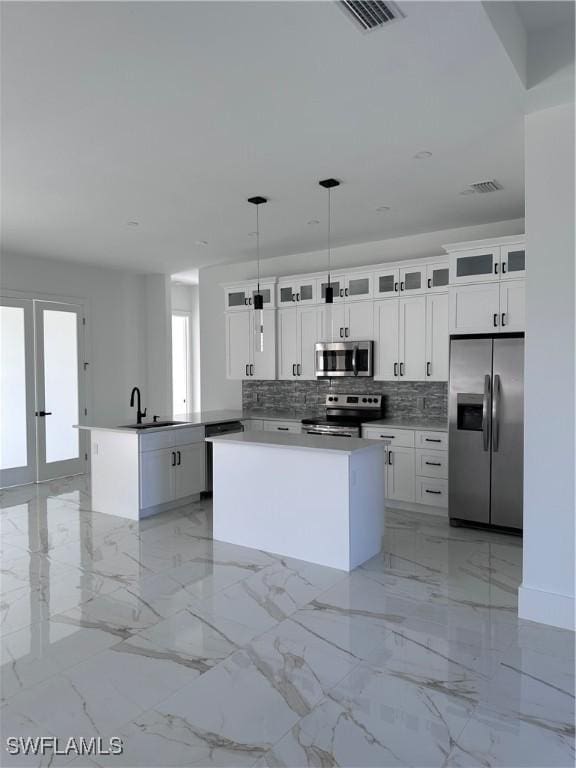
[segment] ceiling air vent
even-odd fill
[[[495,180],[488,180],[469,185],[472,189],[479,193],[486,193],[496,191],[504,189],[501,184]]]
[[[359,28],[366,32],[381,27],[390,22],[403,18],[403,14],[394,2],[383,2],[380,0],[338,0],[338,3]]]

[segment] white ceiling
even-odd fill
[[[360,33],[333,2],[224,2],[4,3],[2,7],[2,53],[3,247],[10,251],[160,272],[173,272],[210,263],[247,259],[253,256],[254,209],[244,200],[255,193],[271,198],[261,215],[263,257],[304,252],[324,247],[327,198],[316,181],[331,175],[344,183],[333,195],[335,246],[523,216],[523,134],[524,90],[480,2],[398,2],[407,18],[368,35]],[[490,195],[459,195],[468,184],[495,177],[505,189]],[[434,153],[428,160],[412,159],[420,149]],[[375,212],[383,204],[392,207],[388,214]]]

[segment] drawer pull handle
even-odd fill
[[[396,437],[393,435],[380,435],[380,438],[387,439],[393,439]]]
[[[425,488],[425,492],[429,494],[440,495],[443,493],[441,491],[437,491],[426,489]]]
[[[441,439],[437,439],[425,438],[425,441],[430,442],[439,443],[443,441]]]
[[[429,466],[441,466],[443,465],[439,462],[432,462],[426,461],[425,464]]]
[[[281,426],[277,427],[277,430],[282,431],[289,431],[289,429],[288,427],[284,427]]]

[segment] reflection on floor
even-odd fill
[[[1,494],[2,596],[2,765],[198,766],[323,766],[519,766],[570,766],[574,765],[574,634],[516,619],[516,591],[521,579],[521,540],[509,536],[451,528],[443,518],[388,511],[383,553],[351,574],[211,540],[211,503],[197,503],[139,523],[91,512],[87,478],[74,479],[10,490]],[[125,748],[122,756],[10,756],[4,749],[7,736],[59,736],[121,738]]]

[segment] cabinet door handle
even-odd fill
[[[493,326],[496,327],[498,326],[498,313],[494,313],[493,316]]]
[[[396,361],[394,364],[394,376],[398,376],[398,364]]]
[[[431,376],[431,362],[427,362],[426,365],[426,374],[427,376]]]
[[[344,330],[345,332],[345,337],[349,337],[350,333],[350,329],[347,327],[346,326]]]
[[[498,274],[498,262],[495,262],[494,267],[494,274]]]
[[[398,292],[399,284],[400,283],[396,282],[394,284],[394,292]]]
[[[300,299],[300,295],[299,291],[296,295],[296,301],[300,302],[298,301],[302,300]]]
[[[180,466],[181,464],[181,454],[180,450],[177,451],[178,457],[177,465]]]
[[[172,461],[171,465],[172,467],[176,466],[176,455],[174,451],[171,452],[172,457]]]
[[[501,315],[501,325],[504,327],[506,324],[505,320],[506,316],[506,314],[504,311]]]
[[[441,443],[442,442],[441,439],[424,438],[425,442]]]
[[[292,369],[293,367],[292,375],[295,376],[296,376],[296,364],[293,364]]]
[[[52,415],[52,412],[49,412],[41,410],[40,411],[36,411],[35,414],[37,416],[44,417],[48,415]]]
[[[388,453],[388,464],[392,466],[393,465],[392,458],[393,453],[392,450],[389,450]]]
[[[432,282],[431,278],[428,278],[427,283],[428,288],[431,288],[432,286]]]
[[[340,327],[340,337],[343,338],[344,334],[344,328],[342,327]]]
[[[296,294],[294,293],[292,293],[292,301],[295,302],[296,300]]]
[[[405,285],[404,281],[401,281],[400,286],[400,290],[403,291],[405,290]]]
[[[254,364],[251,364],[250,367],[250,375],[253,376],[254,376]]]
[[[426,489],[425,488],[425,492],[429,494],[440,495],[441,495],[442,492],[441,491],[437,491]]]
[[[249,301],[248,298],[244,298],[244,304],[247,305],[248,305]]]
[[[502,274],[506,274],[507,265],[506,262],[502,262],[501,266],[501,270]]]
[[[247,376],[251,375],[249,373],[249,366],[250,365],[246,364],[245,369],[245,375]]]
[[[344,295],[344,289],[340,289],[339,292],[340,297],[343,297]]]
[[[433,462],[425,461],[425,464],[429,466],[441,466],[443,465],[439,462]]]
[[[400,362],[399,366],[400,376],[404,376],[404,363],[402,362]]]
[[[297,364],[297,375],[301,376],[301,364]]]
[[[349,289],[347,288],[345,288],[345,296],[348,297],[349,295]]]

